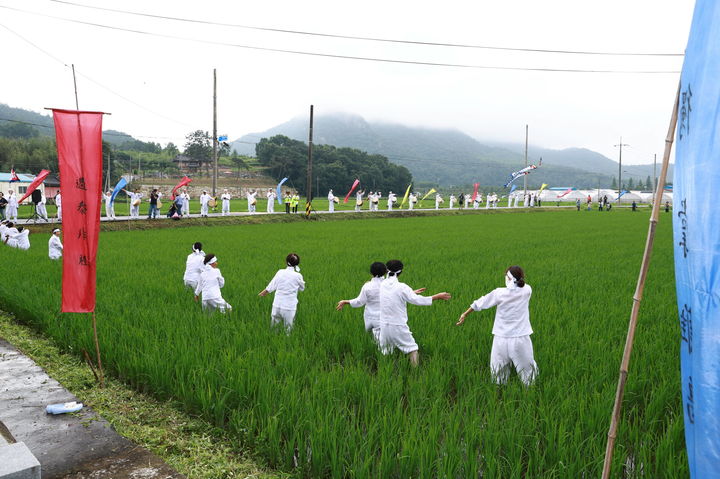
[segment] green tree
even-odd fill
[[[613,176],[612,178],[611,189],[615,190],[616,188],[617,190],[617,182],[615,177]]]
[[[167,155],[169,158],[173,158],[177,156],[179,152],[179,151],[177,147],[173,142],[170,142],[165,146],[164,151]]]
[[[194,159],[198,160],[201,166],[204,164],[206,168],[206,172],[209,176],[209,163],[211,163],[213,151],[209,135],[205,132],[201,130],[196,130],[186,135],[186,142],[184,148],[184,154]]]
[[[22,123],[14,122],[8,122],[6,123],[0,124],[0,137],[13,138],[22,138],[26,139],[38,137],[40,132],[35,128],[33,126]]]
[[[651,178],[648,174],[647,180],[646,178],[645,188],[648,190],[654,190]]]
[[[230,159],[234,166],[237,167],[237,175],[239,179],[240,177],[241,169],[249,170],[249,166],[246,161],[245,161],[247,157],[240,156],[234,149],[230,158]]]
[[[630,190],[634,188],[634,183],[632,178],[631,177],[628,181],[628,190]]]

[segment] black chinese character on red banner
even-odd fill
[[[87,207],[83,200],[78,204],[77,209],[77,211],[84,215],[85,215],[87,211]]]
[[[75,183],[75,187],[82,190],[86,190],[86,186],[84,177],[79,177],[81,178],[76,179]]]
[[[80,239],[87,240],[87,231],[85,228],[81,228],[78,232],[77,239]]]
[[[89,266],[89,264],[86,256],[85,255],[81,255],[79,258],[79,265],[84,266]]]

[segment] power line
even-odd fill
[[[108,25],[71,19],[0,5],[0,8],[55,19],[72,23],[86,25],[106,29],[126,32],[149,36],[194,42],[212,45],[247,49],[251,50],[281,53],[328,58],[385,63],[440,67],[491,70],[514,71],[554,72],[571,73],[601,73],[624,74],[679,74],[678,70],[667,71],[663,70],[603,70],[581,69],[567,69],[540,67],[512,67],[492,65],[480,65],[431,62],[356,56],[324,53],[283,49],[231,43],[191,38]]]
[[[163,139],[169,139],[167,140],[177,139],[177,137],[164,137],[158,136],[136,135],[132,135],[124,133],[115,133],[104,131],[102,133],[103,136],[115,136],[119,137],[128,138],[128,140],[135,140],[138,138]],[[38,127],[50,129],[54,129],[54,126],[49,125],[45,125],[36,123],[23,121],[0,117],[0,121],[3,121],[28,125]]]
[[[389,43],[460,48],[480,49],[523,52],[586,55],[623,56],[649,56],[672,57],[681,57],[685,55],[681,53],[620,52],[584,51],[541,49],[508,47],[451,43],[407,40],[335,34],[255,26],[240,24],[228,23],[152,14],[83,4],[61,0],[48,0],[52,2],[83,8],[98,10],[150,18],[198,24],[228,27],[234,28],[309,36]]]

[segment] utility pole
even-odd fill
[[[308,145],[308,156],[307,179],[307,199],[306,211],[310,211],[307,208],[311,203],[312,197],[312,158],[313,136],[313,104],[310,107],[309,140]]]
[[[656,172],[657,160],[657,154],[654,154],[654,159],[653,176],[654,184],[653,191],[657,190],[657,176]]]
[[[620,137],[620,143],[613,146],[618,147],[619,147],[619,164],[618,187],[618,200],[619,202],[619,198],[622,191],[622,180],[621,182],[622,174],[622,150],[623,146],[631,146],[628,144],[623,144],[622,141],[622,137]]]
[[[525,167],[529,166],[528,165],[528,126],[526,123],[526,128],[525,149]],[[527,195],[527,175],[524,175],[524,195]]]
[[[217,84],[216,79],[216,69],[213,69],[213,169],[212,192],[212,196],[215,197],[216,193],[218,173],[218,151],[217,128],[217,101],[216,88]]]

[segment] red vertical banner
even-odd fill
[[[102,112],[88,112],[52,109],[55,125],[63,209],[63,217],[62,221],[64,241],[61,312],[91,312],[95,310],[96,284],[96,258],[100,224],[102,173]]]

